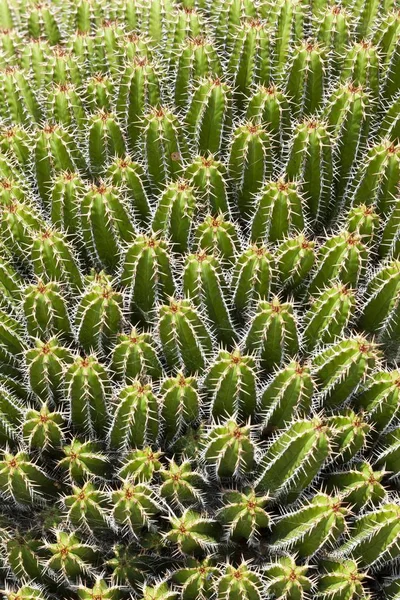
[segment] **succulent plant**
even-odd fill
[[[0,595],[9,600],[393,600],[400,599],[400,9],[397,0],[0,0]]]

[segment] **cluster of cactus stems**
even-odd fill
[[[0,587],[6,600],[353,600],[400,600],[400,6],[396,0],[43,0],[0,0]]]

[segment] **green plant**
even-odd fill
[[[7,0],[0,0],[0,588],[6,600],[339,600],[400,599],[400,523],[400,5],[396,0]]]

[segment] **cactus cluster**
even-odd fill
[[[400,4],[393,0],[162,0],[0,0],[0,588],[6,600],[400,600],[400,131]]]

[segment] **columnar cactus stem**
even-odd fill
[[[181,108],[187,108],[191,95],[191,91],[195,82],[207,77],[211,77],[218,78],[222,73],[220,64],[220,60],[210,39],[201,35],[197,35],[185,39],[171,57],[172,68],[174,69],[174,96],[175,104]],[[229,89],[225,85],[226,91]]]
[[[222,81],[217,77],[200,80],[193,94],[186,116],[187,127],[192,139],[193,144],[195,151],[203,155],[207,155],[207,153],[218,154],[221,148],[223,137],[231,120],[231,91],[228,85]]]
[[[271,302],[261,301],[257,305],[254,317],[245,338],[245,347],[247,352],[256,354],[260,361],[263,369],[267,372],[272,371],[274,367],[279,367],[287,357],[293,357],[299,352],[299,343],[296,323],[291,303],[281,303],[277,297],[274,297]]]
[[[126,448],[128,445],[136,447],[144,446],[143,444],[154,443],[157,437],[158,431],[158,411],[157,400],[153,393],[151,384],[143,384],[138,380],[134,380],[131,384],[123,388],[119,394],[117,400],[117,404],[109,434],[109,439],[111,447],[116,448]]]
[[[118,332],[123,319],[122,308],[123,301],[121,293],[115,290],[109,277],[105,273],[99,272],[87,277],[85,288],[76,311],[75,320],[76,334],[80,344],[85,351],[89,353],[93,351],[108,351]]]
[[[286,424],[290,422],[294,416],[308,414],[311,407],[314,387],[309,368],[295,361],[291,361],[289,364],[275,374],[267,385],[261,396],[259,407],[262,417],[264,426],[270,431],[284,428]]]
[[[319,418],[309,420],[303,419],[290,424],[271,444],[263,458],[260,465],[260,474],[257,484],[257,489],[266,490],[275,498],[287,498],[289,502],[295,500],[299,495],[312,481],[329,456],[331,448],[330,443],[331,431]],[[289,455],[291,460],[287,461]]]
[[[313,43],[310,41],[304,41],[296,49],[291,59],[289,72],[287,77],[286,92],[287,96],[290,97],[294,104],[294,116],[307,115],[315,114],[322,104],[326,84],[325,70],[326,72],[325,59],[325,50],[317,43]]]
[[[147,176],[143,168],[136,162],[127,155],[120,158],[116,158],[109,166],[107,170],[106,175],[110,180],[114,186],[118,187],[127,194],[127,197],[131,204],[134,212],[134,216],[144,225],[150,221],[151,215],[151,208],[150,203],[146,189],[147,185]]]
[[[134,241],[128,248],[124,260],[121,276],[121,285],[128,289],[130,308],[133,318],[146,323],[154,317],[153,312],[158,302],[164,302],[175,294],[175,285],[172,270],[169,245],[161,238],[155,235],[138,235]]]
[[[270,47],[271,47],[271,31],[263,21],[251,17],[244,20],[237,29],[235,41],[230,55],[227,69],[229,73],[234,79],[235,94],[237,95],[239,107],[245,105],[248,89],[251,88],[253,83],[257,83],[261,85],[268,85],[271,79],[272,63]]]
[[[265,509],[268,499],[268,495],[261,495],[257,496],[253,490],[250,490],[242,493],[237,491],[229,491],[224,494],[224,503],[219,515],[223,524],[227,530],[229,538],[236,540],[245,540],[249,544],[256,542],[258,536],[261,531],[270,526],[270,517]]]
[[[210,408],[212,416],[217,419],[229,416],[239,418],[243,421],[252,416],[255,412],[256,394],[256,385],[257,377],[255,360],[250,356],[243,355],[237,348],[230,353],[226,351],[221,351],[211,366],[204,381],[204,388],[210,400]]]
[[[182,174],[183,166],[183,162],[187,153],[187,147],[185,139],[182,132],[177,126],[178,122],[176,116],[166,108],[162,106],[153,108],[144,118],[144,126],[143,133],[147,162],[148,171],[155,190],[158,190],[169,181],[177,178]]]
[[[239,212],[242,218],[248,218],[252,212],[254,203],[254,197],[261,189],[264,178],[268,178],[273,174],[271,137],[267,131],[260,125],[251,121],[240,126],[234,131],[229,160],[229,173],[237,190],[238,197],[237,202]]]
[[[197,157],[192,163],[188,165],[185,171],[184,176],[196,190],[196,195],[204,204],[211,213],[216,217],[219,213],[230,214],[230,208],[228,203],[227,180],[225,166],[211,155],[207,155]]]
[[[254,242],[276,242],[284,239],[288,236],[302,231],[304,227],[303,205],[304,201],[298,186],[295,182],[286,182],[282,179],[278,180],[269,182],[265,185],[256,201],[256,208],[252,220],[252,224],[251,237]]]
[[[338,600],[344,596],[352,600],[358,597],[367,597],[367,589],[363,582],[368,578],[367,574],[358,570],[357,562],[353,560],[331,560],[327,559],[322,562],[322,566],[324,573],[321,577],[318,587],[318,594],[322,599],[330,598]]]
[[[330,474],[327,483],[327,489],[331,492],[337,491],[349,504],[359,510],[361,510],[367,505],[378,505],[385,497],[386,491],[381,482],[385,474],[385,471],[375,471],[370,464],[366,463],[356,464],[352,469],[345,471],[338,471]]]
[[[322,223],[326,218],[331,199],[331,188],[333,180],[332,163],[332,141],[325,123],[309,118],[297,125],[291,145],[290,153],[285,173],[290,180],[301,177],[304,182],[302,189],[305,199],[305,214],[315,223]]]
[[[178,364],[182,365],[189,374],[199,372],[204,368],[212,350],[212,342],[210,334],[202,316],[189,300],[183,300],[177,301],[172,299],[169,305],[161,306],[158,328],[164,355],[168,365],[171,369]]]
[[[63,396],[64,388],[64,381],[65,369],[73,361],[73,357],[70,351],[66,348],[60,345],[56,337],[45,342],[37,341],[35,348],[31,348],[26,352],[25,359],[27,366],[30,386],[32,390],[42,401],[49,400],[58,403]]]
[[[153,343],[153,336],[149,333],[140,333],[134,327],[129,334],[120,333],[117,337],[117,342],[114,348],[112,356],[112,370],[117,379],[121,379],[127,383],[137,378],[147,375],[155,379],[160,378],[162,374],[162,366],[157,355],[157,349]]]
[[[193,377],[185,377],[182,373],[178,373],[175,377],[168,378],[163,380],[160,387],[161,400],[162,404],[161,409],[161,414],[163,421],[163,437],[168,442],[179,436],[186,426],[199,419],[200,399],[197,387],[197,380]]]
[[[146,56],[136,56],[132,61],[127,63],[121,76],[120,85],[116,106],[118,115],[122,123],[127,125],[127,135],[130,147],[132,150],[136,149],[141,133],[141,122],[146,110],[149,106],[156,107],[161,103],[161,95],[158,74],[153,64],[148,60]]]
[[[79,174],[70,171],[66,171],[56,176],[53,186],[51,197],[51,219],[54,226],[59,227],[65,232],[73,236],[79,243],[81,234],[80,207],[81,199],[85,192],[85,185]]]
[[[245,249],[237,258],[232,275],[232,292],[234,305],[239,317],[243,320],[243,314],[245,310],[254,308],[258,299],[268,300],[274,281],[274,260],[272,255],[265,246],[254,244]]]
[[[330,496],[319,492],[309,501],[303,504],[296,510],[280,518],[273,527],[271,537],[271,544],[273,549],[286,551],[288,550],[296,552],[299,557],[311,556],[324,547],[332,546],[345,529],[345,518],[349,513],[339,496]]]
[[[186,256],[183,277],[183,286],[184,292],[200,309],[204,309],[208,317],[215,329],[219,340],[227,345],[231,345],[235,340],[236,336],[230,312],[230,308],[226,300],[226,285],[218,259],[212,255],[208,254],[201,250],[198,254],[192,255],[190,254]]]
[[[251,431],[249,426],[240,427],[235,420],[229,419],[223,423],[212,426],[204,440],[204,459],[206,463],[215,474],[220,477],[233,477],[238,478],[245,477],[247,471],[251,471],[254,465],[255,457],[255,451],[254,444],[251,439]]]
[[[93,261],[97,263],[105,264],[110,271],[114,271],[121,258],[121,244],[133,241],[134,235],[134,228],[125,199],[119,194],[117,189],[103,182],[89,190],[83,198],[81,206],[81,214],[83,239]]]
[[[359,322],[361,327],[366,331],[377,333],[380,340],[383,339],[396,343],[399,335],[399,307],[400,265],[399,261],[392,261],[378,271],[371,279],[367,287],[365,303],[363,307]],[[392,350],[389,346],[388,351]]]
[[[322,290],[326,282],[338,279],[343,285],[356,286],[365,272],[368,254],[367,249],[362,236],[355,232],[343,231],[327,239],[322,246],[318,249],[316,267],[308,288],[308,292],[313,295]]]
[[[277,558],[271,563],[267,564],[263,572],[266,579],[267,590],[271,592],[278,597],[286,598],[290,600],[302,599],[303,597],[307,597],[307,593],[313,588],[313,580],[308,575],[308,565],[298,566],[294,558],[290,555]]]
[[[399,515],[399,506],[394,503],[383,503],[381,506],[357,518],[355,523],[355,527],[350,536],[349,540],[340,547],[341,554],[345,556],[350,554],[361,566],[375,568],[384,562],[389,562],[394,560],[399,556],[398,539],[400,534],[398,517]]]
[[[314,374],[325,406],[336,406],[342,404],[370,373],[376,364],[379,356],[377,346],[373,343],[362,337],[357,336],[340,340],[320,351],[313,359]]]
[[[293,238],[289,238],[280,244],[277,250],[277,265],[280,285],[287,290],[292,290],[301,289],[315,262],[315,242],[306,238],[303,233]]]
[[[194,244],[198,250],[212,250],[223,259],[228,266],[233,263],[240,248],[240,242],[237,228],[234,223],[225,220],[222,214],[218,216],[207,216],[197,227],[194,233]]]
[[[335,162],[337,170],[335,187],[338,200],[340,200],[345,192],[353,165],[360,145],[365,140],[369,125],[370,98],[366,90],[350,82],[344,84],[335,90],[326,105],[324,112],[329,128],[335,140]]]
[[[77,430],[90,433],[104,437],[107,428],[108,420],[108,408],[106,404],[106,398],[110,392],[110,384],[108,375],[105,369],[97,360],[94,356],[83,357],[85,358],[78,357],[68,369],[65,375],[66,385],[66,395],[68,399],[70,408],[70,418]]]
[[[333,343],[337,337],[341,337],[354,313],[355,305],[355,296],[354,291],[341,283],[338,283],[323,290],[311,298],[311,305],[305,316],[305,326],[303,334],[305,344],[308,350],[313,350],[319,345]]]
[[[287,142],[289,136],[290,126],[290,111],[289,100],[287,95],[281,90],[272,84],[267,87],[263,86],[259,86],[249,100],[246,117],[249,121],[262,123],[267,130],[272,136],[272,142],[275,155],[278,159],[282,159],[283,144]]]
[[[187,253],[189,246],[189,239],[196,207],[196,199],[193,189],[185,179],[181,179],[168,185],[161,197],[153,218],[152,224],[152,228],[155,233],[163,235],[171,240],[172,248],[175,252],[182,254]]]

